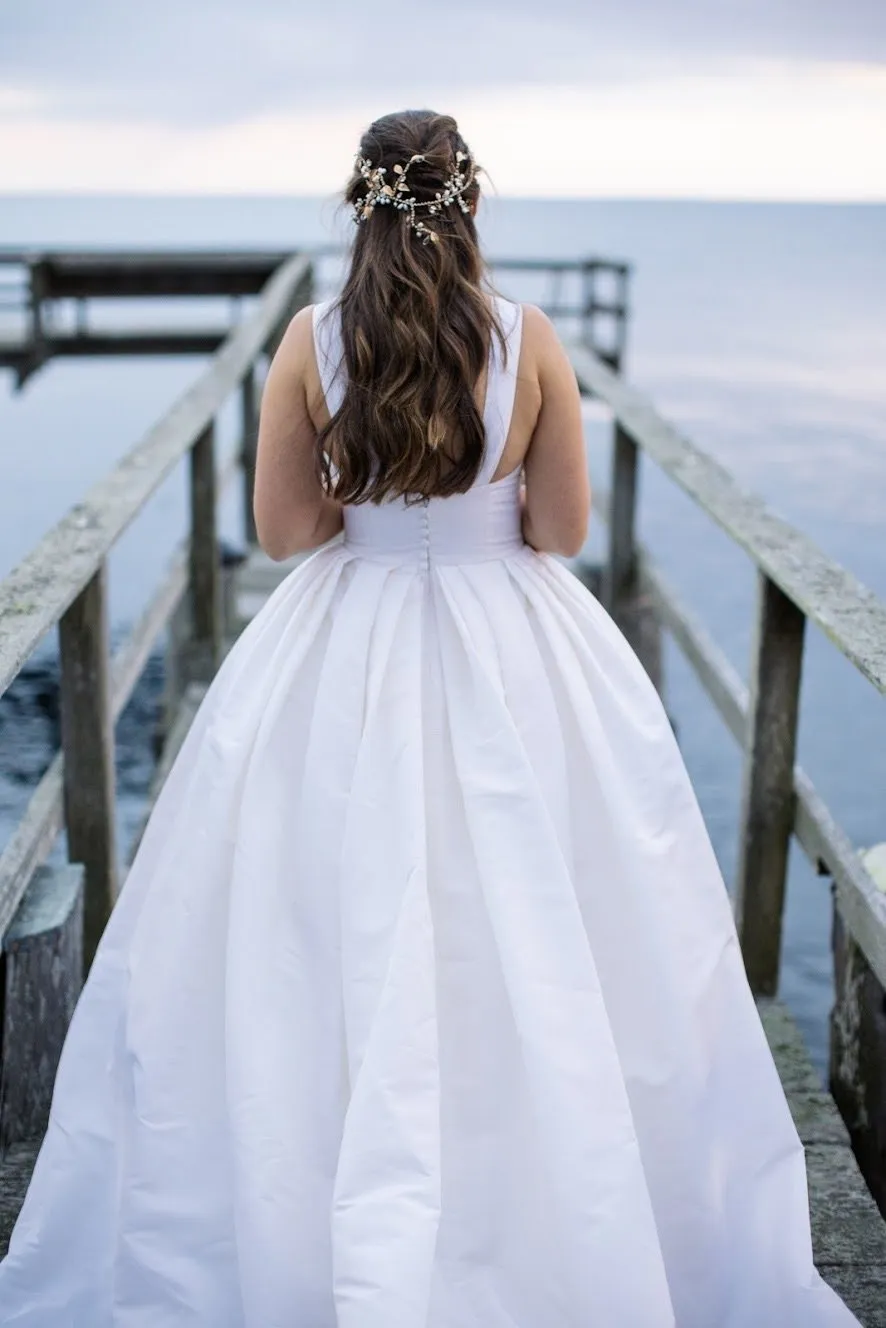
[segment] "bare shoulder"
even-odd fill
[[[313,346],[313,305],[308,305],[298,310],[290,320],[271,358],[266,383],[274,390],[288,396],[299,396],[306,392],[312,398],[316,396],[318,376]]]
[[[548,315],[538,305],[523,303],[521,307],[523,312],[523,336],[539,342],[552,339],[557,341],[558,339],[555,327]]]
[[[569,369],[569,359],[556,327],[547,314],[538,306],[531,304],[523,304],[523,337],[527,353],[524,363],[531,365],[540,382],[547,380],[562,378]]]
[[[290,362],[308,359],[307,351],[313,342],[313,329],[314,305],[305,305],[293,315],[279,344],[277,355],[281,355]]]
[[[564,354],[562,344],[555,326],[547,314],[539,307],[533,304],[523,304],[523,327],[522,338],[527,350],[527,357],[539,371],[559,360]]]

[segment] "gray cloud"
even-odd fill
[[[377,0],[370,6],[354,0],[295,0],[156,0],[141,10],[114,0],[28,0],[0,6],[0,85],[32,89],[47,99],[50,112],[59,116],[150,118],[169,122],[218,123],[252,114],[309,106],[327,110],[382,91],[391,105],[438,99],[458,89],[531,81],[582,83],[624,79],[679,68],[695,70],[747,58],[807,58],[886,61],[886,4],[879,0],[741,0],[624,0],[604,6],[587,0],[489,0],[479,8],[470,0],[447,0],[445,9],[399,0]]]

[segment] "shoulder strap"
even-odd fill
[[[496,297],[497,310],[505,335],[507,355],[503,363],[502,349],[496,335],[492,336],[484,413],[484,424],[486,432],[486,448],[483,462],[475,482],[479,484],[490,482],[497,468],[504,450],[510,426],[516,393],[517,375],[522,335],[522,305]]]
[[[313,305],[312,323],[315,353],[320,380],[330,415],[335,415],[344,400],[345,383],[339,311],[335,301],[331,300]]]

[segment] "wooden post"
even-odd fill
[[[37,868],[3,940],[2,1012],[0,1026],[0,1155],[12,1144],[40,1137],[46,1129],[58,1062],[83,979],[83,868],[79,864]]]
[[[87,971],[117,894],[114,737],[110,698],[106,563],[102,562],[96,573],[59,621],[61,734],[64,763],[64,801],[69,860],[85,866],[83,972]]]
[[[241,460],[243,475],[244,517],[244,530],[247,545],[255,545],[258,541],[253,506],[257,442],[257,396],[254,364],[246,374],[241,385],[241,405],[242,427]]]
[[[191,677],[199,676],[207,680],[213,676],[221,660],[222,638],[221,625],[222,617],[218,553],[216,503],[215,431],[214,422],[210,421],[193,445],[190,455],[191,504],[190,575],[190,603],[193,638],[192,644]]]
[[[582,338],[585,345],[595,353],[599,353],[595,341],[596,289],[597,267],[595,262],[591,261],[583,264],[581,271],[582,293]]]
[[[751,670],[750,703],[745,758],[736,900],[739,931],[748,978],[755,995],[774,996],[778,985],[785,885],[795,803],[793,783],[805,623],[804,613],[761,571],[759,579],[759,607]]]
[[[620,423],[616,422],[613,442],[611,504],[609,523],[609,544],[606,589],[607,608],[611,614],[616,614],[623,603],[634,591],[636,579],[636,539],[635,532],[638,470],[638,447]]]
[[[35,356],[42,358],[45,354],[46,329],[44,301],[46,297],[46,266],[44,260],[39,259],[29,261],[31,337]]]
[[[618,301],[619,310],[615,318],[615,339],[611,361],[614,371],[618,373],[623,371],[627,337],[629,267],[624,267],[618,270]]]
[[[309,265],[303,276],[293,290],[291,299],[282,314],[279,321],[270,334],[264,348],[269,360],[273,358],[294,314],[313,301],[314,291],[314,272],[313,265]]]
[[[49,341],[47,333],[47,304],[48,296],[47,267],[44,259],[33,259],[28,262],[29,279],[30,345],[26,353],[16,365],[16,386],[20,390],[28,378],[44,364],[49,355]]]
[[[877,977],[842,916],[835,889],[832,916],[832,950],[834,962],[834,1002],[830,1012],[829,1087],[850,1133],[853,1150],[861,1171],[882,1212],[886,1217],[886,1016],[886,988]],[[861,859],[880,889],[886,891],[886,843],[865,851]]]

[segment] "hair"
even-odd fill
[[[338,300],[346,381],[343,403],[318,435],[316,461],[327,493],[346,504],[403,496],[407,502],[466,491],[477,476],[485,452],[485,428],[474,394],[495,334],[506,356],[506,341],[495,309],[472,213],[479,197],[477,166],[453,118],[430,111],[409,110],[377,119],[362,136],[357,163],[343,195],[359,219],[346,280]],[[411,219],[423,222],[424,231],[415,230],[408,211],[391,206],[364,207],[370,187],[358,159],[385,170],[385,180],[396,182],[399,171],[417,153],[425,158],[409,165],[407,192],[419,203],[434,203],[455,171],[464,172],[463,211],[458,198],[446,205],[421,208]]]

